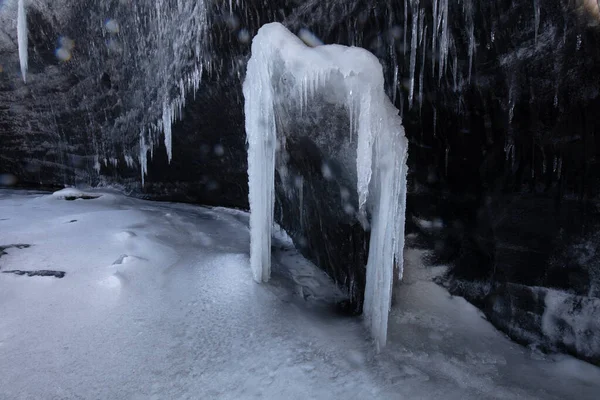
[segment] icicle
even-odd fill
[[[509,89],[509,100],[508,98],[509,106],[509,110],[508,121],[509,125],[511,124],[513,119],[514,113],[515,102],[514,97],[514,93],[512,82]]]
[[[408,5],[408,0],[404,0],[404,10],[403,31],[403,54],[406,54],[407,44],[407,35]]]
[[[433,0],[433,9],[432,40],[432,76],[435,76],[435,69],[437,37],[439,24],[438,19],[438,4],[439,0]]]
[[[149,141],[149,145],[148,148],[150,151],[150,158],[153,159],[154,149],[155,140],[154,142],[154,136],[155,132],[159,129],[155,126],[148,130]]]
[[[446,145],[445,154],[445,174],[447,177],[448,173],[448,169],[449,153],[450,149],[448,145]]]
[[[385,138],[380,135],[375,140],[374,187],[378,195],[373,208],[366,282],[363,312],[365,320],[375,338],[375,342],[378,350],[386,344],[388,319],[391,303],[391,299],[394,271],[394,264],[396,264],[399,278],[402,278],[403,270],[404,226],[405,218],[407,142],[402,132],[402,137]],[[385,124],[382,130],[393,129],[396,127]],[[399,150],[401,154],[393,154],[395,150],[390,151],[390,147]],[[395,140],[402,138],[401,143]]]
[[[355,114],[354,107],[353,90],[350,90],[349,93],[348,105],[349,111],[349,119],[350,123],[349,136],[350,142],[351,144],[353,139],[355,128],[355,119],[354,112]]]
[[[185,87],[183,78],[181,78],[179,83],[180,95],[180,108],[183,107],[185,107]],[[180,116],[181,118],[181,114],[180,112]]]
[[[304,229],[304,209],[303,205],[304,193],[304,179],[301,175],[299,178],[299,211],[300,225],[301,229]]]
[[[456,55],[453,59],[453,75],[454,91],[457,92],[458,92],[458,79],[457,81],[458,68],[457,61],[458,63],[458,58]]]
[[[392,89],[392,101],[395,105],[398,89],[398,66],[396,63],[394,70],[393,80]]]
[[[437,110],[434,106],[433,108],[433,136],[436,137],[437,137],[436,131],[437,125]]]
[[[511,148],[512,158],[512,167],[513,171],[515,170],[516,162],[516,146],[513,144]]]
[[[449,6],[448,4],[448,0],[441,0],[442,4],[441,17],[443,22],[441,31],[440,44],[440,63],[439,74],[440,82],[442,77],[445,72],[446,62],[448,55],[449,36],[448,23],[448,10]]]
[[[304,92],[303,85],[303,78],[300,82],[300,84],[298,85],[300,101],[300,115],[302,116],[304,113],[304,101],[303,90]]]
[[[472,22],[469,27],[469,46],[468,50],[469,58],[468,82],[471,83],[472,70],[473,64],[473,58],[475,49],[474,32],[474,25]]]
[[[170,105],[165,101],[163,104],[163,113],[162,120],[164,135],[164,141],[168,157],[168,161],[170,164],[172,157],[172,110]]]
[[[465,0],[465,11],[467,22],[467,28],[469,40],[468,47],[469,66],[468,73],[468,82],[470,85],[471,80],[473,65],[473,60],[475,53],[475,46],[474,23],[474,15],[472,0]]]
[[[97,174],[100,174],[101,166],[100,162],[99,155],[95,155],[94,158],[94,162],[93,167]]]
[[[302,79],[303,99],[305,107],[306,109],[308,105],[309,88],[308,90],[308,80],[306,76],[305,75]]]
[[[271,241],[274,205],[274,186],[276,127],[274,109],[273,89],[270,84],[270,70],[264,66],[270,66],[273,60],[272,49],[267,45],[262,46],[255,39],[252,44],[252,56],[248,62],[246,78],[243,85],[243,90],[245,101],[246,128],[248,148],[248,164],[251,243],[250,260],[254,281],[259,282],[265,282],[269,280],[271,268]],[[305,80],[303,76],[302,81],[304,86]]]
[[[511,155],[513,145],[508,141],[505,144],[504,148],[505,156],[505,160],[507,163]]]
[[[536,46],[538,42],[538,33],[540,22],[540,7],[539,0],[534,0],[534,22],[535,38],[535,42]]]
[[[23,81],[26,82],[27,73],[28,67],[28,32],[27,25],[26,12],[24,2],[26,0],[19,0],[18,3],[17,28],[18,48],[19,58],[22,77]]]
[[[412,108],[414,94],[415,78],[416,56],[417,51],[418,29],[419,7],[419,0],[413,0],[412,5],[412,19],[411,42],[410,67],[409,78],[409,109]]]
[[[134,164],[134,162],[133,157],[129,154],[125,154],[125,156],[124,156],[126,164],[128,168],[133,168]]]
[[[547,167],[546,163],[546,157],[545,153],[542,148],[542,174],[545,174],[546,172]]]
[[[140,149],[138,159],[139,159],[141,176],[142,182],[142,186],[144,186],[145,182],[145,177],[147,174],[147,156],[148,148],[146,144],[143,132],[141,132],[140,135]]]
[[[424,34],[422,42],[423,45],[421,46],[422,50],[422,59],[420,71],[419,82],[419,89],[418,98],[420,111],[423,103],[423,90],[425,67],[426,52],[426,48],[425,44],[427,40],[427,33],[426,28],[425,26],[424,33]]]

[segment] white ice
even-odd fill
[[[348,108],[351,127],[350,137],[356,136],[356,169],[359,213],[364,217],[367,212],[371,213],[371,235],[363,312],[365,319],[378,347],[385,346],[394,267],[402,277],[402,255],[404,244],[404,211],[406,192],[406,174],[407,142],[398,112],[385,94],[382,68],[377,58],[364,49],[334,45],[309,47],[279,23],[270,23],[263,26],[253,40],[252,51],[243,88],[245,97],[246,127],[248,146],[249,201],[251,212],[251,262],[255,280],[264,282],[269,279],[272,222],[274,202],[274,179],[277,133],[275,109],[287,100],[279,97],[297,96],[302,112],[304,107],[326,83],[330,100]],[[318,141],[322,128],[315,125],[313,140]],[[334,86],[332,75],[341,77]]]
[[[163,110],[162,119],[164,135],[164,139],[165,147],[167,152],[168,162],[170,163],[172,159],[172,129],[173,115],[173,111],[170,104],[165,101],[163,104]]]
[[[390,315],[389,341],[385,352],[377,354],[367,340],[364,327],[358,320],[339,317],[327,310],[339,295],[326,276],[297,253],[283,231],[275,231],[272,280],[266,285],[253,284],[247,251],[249,242],[248,214],[240,211],[136,200],[113,193],[84,192],[101,197],[69,201],[44,193],[0,190],[0,245],[31,244],[29,248],[7,248],[0,259],[0,399],[345,399],[596,399],[600,389],[600,369],[569,357],[540,355],[515,344],[493,328],[475,308],[459,297],[453,297],[430,280],[444,268],[424,268],[418,250],[407,249],[405,275]],[[50,269],[66,271],[65,278],[19,276],[1,271]]]

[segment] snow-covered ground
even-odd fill
[[[390,319],[388,346],[378,355],[359,319],[346,318],[333,314],[331,304],[341,296],[322,273],[294,251],[281,232],[274,242],[273,273],[269,284],[254,284],[249,263],[248,215],[241,212],[187,205],[141,201],[106,192],[96,198],[75,192],[55,194],[0,190],[0,399],[404,399],[529,399],[598,399],[600,395],[600,369],[566,356],[543,356],[511,342],[484,320],[481,313],[461,298],[453,297],[430,281],[435,269],[422,267],[420,251],[406,249],[405,281],[399,286]],[[65,271],[65,277],[17,275],[14,271]]]

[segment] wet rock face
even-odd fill
[[[436,260],[453,266],[444,284],[484,309],[491,295],[517,304],[527,290],[508,290],[506,284],[550,288],[591,299],[598,298],[598,201],[600,186],[600,118],[600,19],[588,2],[551,0],[447,1],[406,2],[385,2],[374,0],[245,1],[243,6],[233,5],[233,18],[227,2],[216,2],[208,8],[206,47],[177,51],[165,44],[175,42],[178,30],[168,31],[162,43],[150,23],[134,31],[137,21],[131,8],[63,1],[51,10],[28,5],[30,71],[27,86],[20,81],[15,29],[8,6],[0,6],[0,171],[31,185],[116,184],[134,195],[157,199],[248,208],[242,84],[250,48],[249,40],[263,23],[282,20],[294,33],[306,27],[324,42],[362,46],[377,55],[384,69],[387,93],[401,111],[410,145],[407,232],[418,232],[421,245],[433,250]],[[348,163],[332,154],[341,141],[333,136],[328,144],[310,142],[298,130],[285,145],[287,177],[276,174],[276,219],[290,234],[299,248],[352,294],[351,312],[360,312],[369,234],[346,210],[356,205],[354,177]],[[183,76],[193,70],[197,59],[203,60],[202,82],[195,96],[189,91],[181,117],[172,126],[173,158],[169,164],[162,134],[156,132],[143,186],[141,181],[140,132],[161,118],[163,98],[177,96],[180,76],[166,85],[161,79],[173,71]],[[59,61],[55,53],[62,35],[77,39],[70,61]],[[120,32],[107,32],[104,23],[108,17],[120,22]],[[510,314],[500,312],[492,321],[501,327]],[[531,340],[542,337],[540,329],[530,324]],[[325,162],[335,178],[327,180],[322,171]],[[186,35],[178,43],[192,43]],[[123,57],[125,50],[136,57]]]
[[[527,286],[515,284],[508,284],[498,288],[488,297],[485,308],[486,314],[493,323],[519,342],[539,346],[543,349],[566,352],[596,364],[600,366],[600,299],[573,295],[547,288]]]
[[[362,313],[369,238],[369,234],[354,216],[358,201],[356,194],[356,182],[345,178],[341,171],[352,166],[344,165],[342,161],[331,157],[331,153],[324,153],[320,147],[306,136],[286,138],[285,149],[279,156],[286,155],[286,162],[277,162],[276,175],[276,195],[275,216],[277,221],[291,236],[301,253],[325,270],[338,284],[346,290],[350,298],[349,303],[342,305],[342,312],[354,315]]]
[[[243,110],[243,106],[235,106],[240,100],[236,100],[237,96],[241,96],[241,89],[233,84],[222,86],[215,82],[209,82],[184,111],[184,118],[173,125],[173,158],[169,164],[163,145],[155,150],[155,156],[148,166],[148,173],[144,187],[135,191],[152,199],[198,203],[208,205],[233,207],[248,210],[248,190],[247,159]],[[139,170],[129,179],[139,182]]]
[[[540,347],[545,350],[564,351],[596,363],[600,363],[600,350],[595,323],[600,297],[600,268],[598,230],[600,226],[600,215],[597,208],[587,209],[586,203],[574,199],[558,201],[543,195],[523,194],[497,195],[494,201],[488,199],[486,207],[468,224],[457,224],[458,219],[445,215],[448,226],[424,232],[429,241],[423,245],[437,249],[438,261],[450,262],[453,266],[447,276],[440,281],[450,292],[464,297],[484,310],[491,322],[519,342]],[[456,201],[456,210],[465,203]]]

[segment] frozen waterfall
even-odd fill
[[[357,217],[362,220],[370,214],[371,235],[363,312],[364,318],[379,348],[385,345],[387,338],[387,325],[391,299],[394,268],[402,276],[405,215],[407,142],[398,112],[385,94],[382,68],[377,58],[365,49],[335,45],[309,47],[279,23],[263,25],[253,40],[252,51],[243,88],[245,103],[248,161],[251,244],[251,262],[254,278],[258,283],[269,280],[271,261],[271,239],[274,205],[274,177],[279,137],[276,123],[282,116],[276,111],[282,107],[297,107],[300,116],[310,112],[308,102],[318,101],[317,94],[325,96],[328,103],[334,103],[347,109],[350,128],[348,142],[356,152],[356,177],[359,212]],[[326,140],[328,134],[317,127],[311,131],[312,140]]]
[[[17,26],[18,48],[19,57],[20,65],[23,81],[26,82],[27,71],[28,67],[28,35],[26,15],[24,0],[19,0],[18,3]]]

